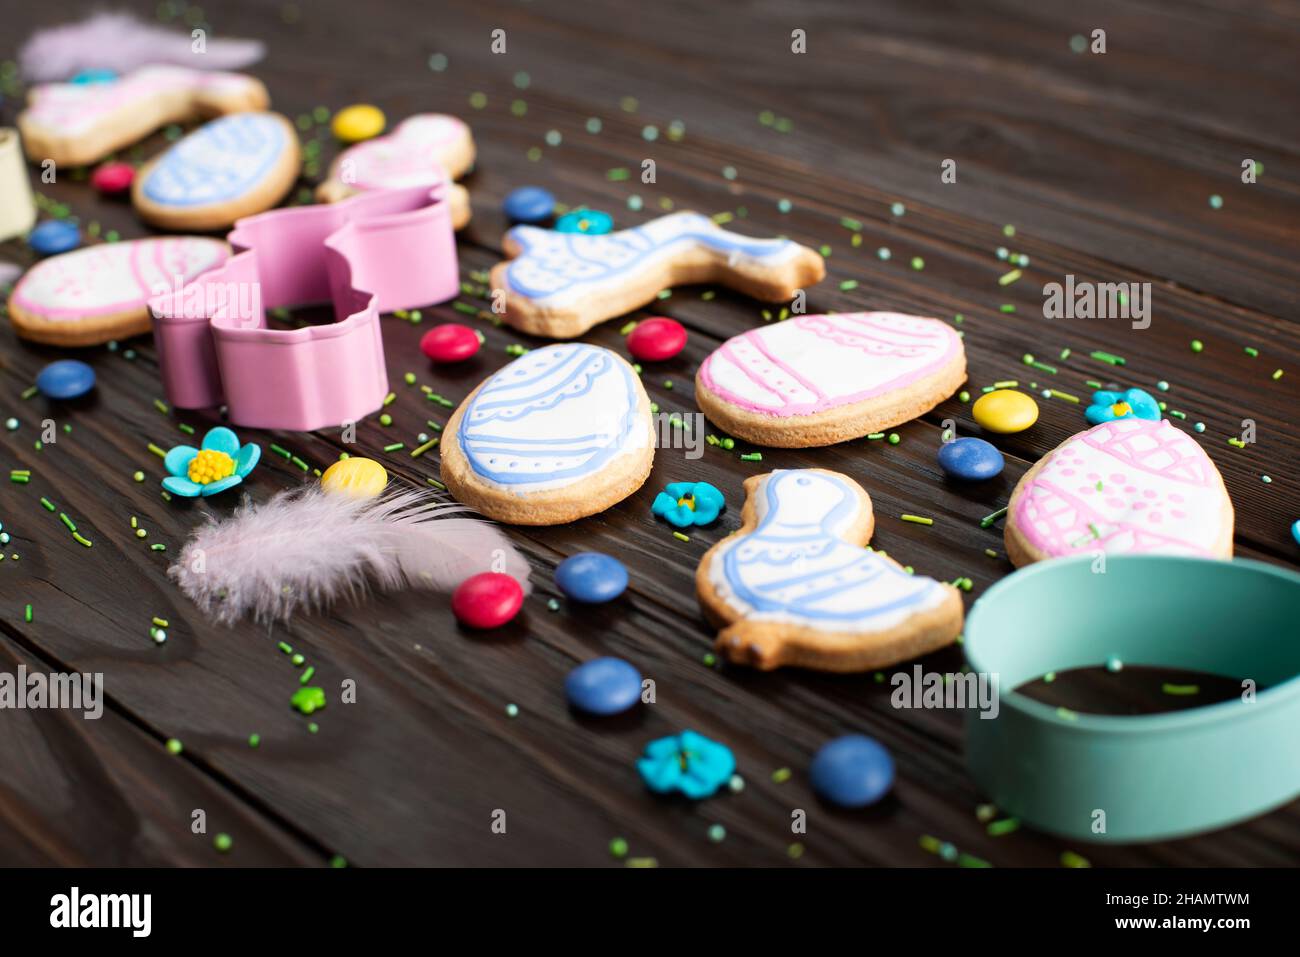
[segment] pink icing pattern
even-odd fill
[[[945,366],[961,349],[960,339],[950,327],[937,320],[891,313],[875,312],[802,316],[746,332],[727,341],[706,359],[700,370],[701,381],[712,392],[729,403],[749,411],[778,416],[808,415],[871,398],[906,387]]]
[[[357,189],[392,188],[421,185],[434,185],[447,179],[446,154],[450,147],[466,135],[467,126],[456,117],[440,114],[421,114],[407,119],[397,126],[391,134],[352,146],[338,157],[334,165],[341,170],[347,162],[352,164],[353,181],[347,184]]]
[[[230,251],[223,241],[200,237],[163,237],[89,246],[38,262],[19,282],[11,296],[12,302],[27,312],[50,320],[70,321],[143,309],[149,298],[190,280],[224,262]]]
[[[236,73],[208,72],[176,66],[148,66],[114,81],[85,84],[63,83],[42,84],[32,90],[26,115],[30,121],[68,134],[88,129],[100,118],[121,109],[136,106],[152,99],[160,93],[180,88],[188,88],[192,93],[236,91],[253,83],[248,77]]]
[[[1150,553],[1216,557],[1226,496],[1214,466],[1198,443],[1166,421],[1126,418],[1099,425],[1072,438],[1049,455],[1035,477],[1021,488],[1012,518],[1018,530],[1034,548],[1052,557],[1083,554],[1100,549],[1107,553]]]

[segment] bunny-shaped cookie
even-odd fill
[[[842,474],[820,469],[778,470],[748,479],[741,529],[708,550],[696,571],[697,593],[707,616],[721,629],[715,647],[731,661],[769,670],[788,664],[833,672],[855,672],[885,667],[929,652],[953,642],[962,629],[963,604],[954,586],[908,572],[892,560],[864,547],[874,527],[870,498],[858,484]]]

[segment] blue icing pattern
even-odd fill
[[[458,444],[474,472],[486,481],[518,491],[571,484],[601,471],[614,457],[648,439],[648,428],[638,439],[637,430],[647,428],[641,421],[638,390],[631,370],[606,349],[582,343],[565,343],[534,350],[520,357],[487,380],[464,411],[457,432]]]
[[[144,196],[156,203],[173,206],[198,206],[228,201],[245,195],[262,182],[288,145],[288,134],[282,121],[271,113],[237,113],[213,120],[171,147],[149,173],[142,187]]]
[[[903,617],[941,599],[941,585],[932,579],[911,574],[879,555],[841,537],[858,515],[860,504],[855,490],[836,477],[815,471],[785,470],[774,472],[758,493],[764,497],[761,520],[752,533],[739,537],[721,557],[722,577],[731,594],[725,598],[748,605],[754,618],[803,619],[823,627],[859,625],[874,619]]]
[[[633,228],[602,235],[555,231],[525,226],[516,227],[507,235],[522,247],[522,253],[507,265],[506,279],[514,291],[533,300],[583,292],[582,287],[620,279],[641,266],[647,259],[670,250],[700,246],[726,253],[729,257],[776,262],[788,256],[798,245],[787,239],[755,240],[720,228],[706,216],[682,211]]]

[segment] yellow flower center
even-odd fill
[[[1112,411],[1118,418],[1129,414],[1132,412],[1131,406],[1127,402],[1121,401],[1112,405]]]
[[[235,462],[228,454],[215,450],[208,449],[200,451],[188,465],[188,476],[192,482],[202,485],[206,485],[228,477],[235,473]]]
[[[687,495],[677,500],[678,506],[684,506],[693,511],[695,510],[695,501],[693,496]]]

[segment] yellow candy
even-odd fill
[[[331,129],[336,138],[345,142],[356,142],[372,138],[382,133],[386,125],[385,114],[376,106],[364,104],[349,106],[339,111],[332,120]]]
[[[1023,392],[1007,389],[1002,389],[985,394],[975,402],[972,411],[975,421],[983,428],[993,432],[1005,434],[1020,432],[1032,426],[1038,418],[1039,410],[1033,398]]]
[[[384,491],[387,481],[387,474],[382,465],[371,459],[356,457],[351,457],[338,461],[326,469],[321,478],[322,487],[328,492],[341,494],[356,498],[374,498]]]

